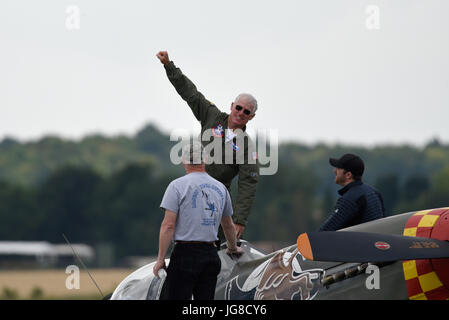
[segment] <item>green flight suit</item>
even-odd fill
[[[228,120],[229,114],[220,111],[214,104],[209,101],[197,90],[195,85],[184,75],[180,69],[176,67],[172,61],[163,67],[165,67],[168,78],[180,96],[187,102],[196,118],[201,122],[201,133],[202,137],[211,136],[210,140],[202,142],[205,149],[213,139],[219,139],[217,143],[221,144],[222,150],[222,159],[221,163],[216,163],[206,164],[206,171],[213,177],[224,184],[229,191],[234,177],[238,175],[238,192],[236,201],[234,203],[234,212],[233,219],[234,223],[246,226],[251,209],[255,200],[256,188],[258,182],[259,168],[255,144],[244,131],[247,127],[243,128],[243,134],[239,135],[231,141],[226,142],[225,134],[228,127]],[[233,156],[233,163],[225,162],[225,154]],[[213,135],[203,135],[208,128]],[[211,155],[215,155],[212,151]]]

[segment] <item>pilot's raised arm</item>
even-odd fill
[[[198,91],[196,87],[190,79],[182,73],[182,71],[170,60],[166,51],[160,51],[157,56],[163,65],[166,71],[167,77],[183,100],[185,100],[190,107],[195,117],[204,125],[205,120],[211,117],[211,112],[215,115],[221,113],[219,109],[212,103],[206,99],[202,93]]]

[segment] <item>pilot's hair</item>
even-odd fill
[[[185,163],[191,165],[201,165],[205,163],[205,158],[204,151],[203,147],[199,141],[195,140],[194,140],[183,146],[182,151],[182,155]]]
[[[257,110],[258,106],[257,101],[251,94],[245,93],[241,93],[235,98],[234,103],[235,103],[241,98],[248,101],[249,103],[249,104],[253,106],[253,115]]]

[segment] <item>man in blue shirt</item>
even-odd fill
[[[374,188],[362,182],[362,176],[364,172],[364,164],[361,158],[353,154],[345,154],[339,159],[330,158],[329,161],[334,168],[335,178],[335,183],[344,187],[337,192],[341,195],[337,202],[333,214],[328,218],[320,228],[319,231],[333,231],[354,225],[385,217],[385,210],[382,195]]]

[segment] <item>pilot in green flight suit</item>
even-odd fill
[[[195,86],[169,58],[167,51],[161,51],[156,55],[164,66],[167,76],[181,97],[187,102],[195,116],[201,123],[202,142],[206,150],[211,142],[221,144],[221,156],[214,152],[219,149],[212,147],[211,155],[214,159],[212,163],[206,165],[206,170],[210,175],[224,184],[229,191],[234,177],[238,175],[238,185],[237,198],[234,204],[234,213],[233,218],[237,232],[237,239],[240,237],[248,221],[249,214],[255,200],[256,188],[258,181],[259,169],[257,161],[257,154],[254,143],[245,132],[247,122],[254,118],[257,107],[257,101],[249,94],[240,94],[231,105],[231,110],[230,114],[220,111],[214,104],[210,102],[198,91]],[[215,161],[221,157],[222,161]]]

